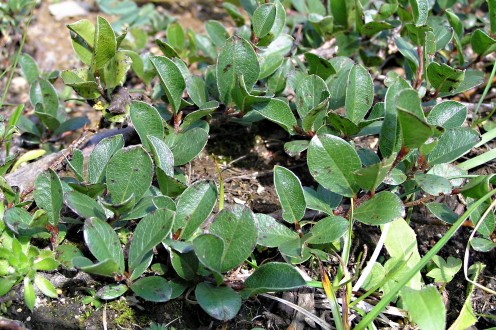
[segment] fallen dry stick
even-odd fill
[[[37,176],[44,171],[45,171],[58,160],[71,153],[70,147],[41,158],[38,160],[21,167],[14,172],[6,175],[5,178],[8,184],[12,187],[17,187],[19,192],[21,195],[32,191],[34,187],[34,183]],[[127,127],[122,129],[116,129],[102,130],[92,136],[88,140],[84,145],[80,146],[80,149],[85,157],[89,156],[95,145],[103,139],[109,137],[114,136],[122,133],[126,141],[134,134],[134,128],[130,126]],[[0,191],[0,197],[3,198],[3,195]]]

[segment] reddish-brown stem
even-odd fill
[[[422,82],[422,77],[424,69],[423,49],[421,45],[418,45],[417,47],[417,51],[419,59],[419,66],[417,69],[417,76],[414,84],[414,88],[417,89],[421,86]]]
[[[178,113],[173,116],[174,129],[175,133],[177,133],[179,132],[179,128],[182,118],[182,111],[179,111]]]

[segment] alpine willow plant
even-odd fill
[[[147,35],[134,30],[132,37],[116,32],[102,16],[93,23],[85,19],[69,25],[74,50],[86,68],[61,72],[64,82],[111,122],[128,122],[138,134],[141,144],[125,146],[122,134],[102,139],[87,158],[76,148],[67,164],[73,176],[60,178],[53,169],[37,177],[33,199],[43,214],[35,219],[18,204],[5,211],[5,224],[15,236],[23,237],[48,227],[55,243],[60,222],[81,223],[88,254],[63,243],[56,248],[63,266],[115,279],[115,283],[102,287],[96,294],[101,299],[115,299],[130,290],[147,301],[164,302],[178,297],[190,287],[203,310],[218,320],[231,320],[239,311],[242,300],[261,293],[290,290],[308,285],[323,288],[330,299],[335,328],[350,329],[349,313],[359,313],[357,329],[365,329],[392,301],[399,301],[411,320],[424,329],[440,329],[446,327],[446,311],[439,289],[426,283],[419,272],[429,267],[427,276],[439,283],[448,283],[462,266],[460,260],[451,257],[445,260],[436,254],[470,215],[473,223],[484,221],[472,246],[476,251],[489,251],[496,245],[489,239],[495,228],[494,216],[481,216],[491,203],[494,175],[468,175],[473,166],[457,166],[457,161],[482,141],[475,114],[468,123],[468,105],[451,98],[484,83],[484,72],[471,67],[482,67],[485,56],[495,50],[496,1],[487,1],[489,16],[470,19],[452,9],[456,1],[318,1],[312,0],[272,1],[240,0],[245,13],[229,3],[223,4],[236,26],[229,30],[216,20],[205,23],[206,36],[184,30],[178,22],[168,23],[166,37],[155,41],[162,54],[139,53]],[[207,145],[211,118],[224,117],[245,126],[267,119],[281,126],[291,139],[284,146],[287,155],[305,157],[316,186],[303,186],[298,176],[284,166],[274,166],[274,184],[282,209],[283,222],[240,205],[223,207],[223,193],[214,182],[201,180],[191,184],[181,168],[197,157]],[[423,204],[435,216],[452,227],[424,258],[419,254],[415,234],[409,223],[411,208]],[[363,271],[350,264],[354,223],[380,227],[382,235],[377,248]],[[340,264],[337,274],[331,279],[322,265],[319,279],[304,278],[294,266],[310,260],[327,261],[331,253],[339,254]],[[130,70],[153,91],[146,96],[150,103],[132,99],[125,88]],[[439,196],[452,196],[462,194],[469,204],[468,210],[461,218],[445,204],[433,201]],[[153,251],[166,251],[172,267],[164,274],[149,275],[156,268]],[[282,258],[257,265],[257,246],[277,249]],[[225,275],[240,266],[249,269],[252,274],[242,283],[231,283]],[[362,299],[377,291],[383,296],[373,310]],[[35,109],[50,109],[48,97],[32,99]],[[124,248],[119,233],[128,227],[133,232],[129,245]],[[51,90],[48,82],[35,76],[36,89]],[[383,264],[376,260],[383,245],[390,256]],[[73,213],[72,218],[61,218],[65,204]],[[388,65],[402,67],[402,73],[384,71]],[[308,209],[318,211],[318,220],[307,218]],[[342,287],[342,306],[337,305],[337,290]],[[366,293],[359,299],[354,293],[362,288]],[[377,141],[369,145],[358,142],[371,138]],[[493,132],[481,136],[485,144]]]

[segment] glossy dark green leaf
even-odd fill
[[[207,87],[205,81],[201,77],[192,75],[189,79],[186,80],[186,86],[188,94],[193,102],[199,107],[201,107],[208,102],[208,92]]]
[[[60,121],[54,116],[45,112],[43,105],[39,103],[36,106],[35,114],[40,120],[43,124],[45,126],[50,130],[54,131],[55,130],[60,126]]]
[[[446,131],[439,139],[438,143],[429,155],[428,159],[430,165],[434,165],[444,163],[449,163],[457,159],[467,153],[472,147],[476,145],[480,138],[478,132],[466,127],[458,127]]]
[[[158,111],[152,106],[144,102],[138,101],[132,101],[130,109],[130,117],[133,125],[140,138],[141,142],[146,149],[151,151],[151,147],[148,141],[147,136],[152,136],[158,138],[159,140],[163,139],[164,133],[164,129],[161,117]]]
[[[308,209],[316,210],[330,215],[333,214],[333,209],[337,207],[341,202],[342,196],[332,192],[319,185],[315,191],[313,188],[307,187],[303,187],[305,198],[306,204]]]
[[[325,80],[330,76],[336,73],[336,71],[332,64],[328,60],[312,53],[308,52],[304,54],[304,55],[309,67],[309,74],[314,74],[320,77]]]
[[[83,117],[75,117],[67,120],[61,123],[59,127],[53,132],[54,135],[58,135],[67,132],[76,130],[84,127],[85,125],[90,124],[90,122],[87,118]]]
[[[173,154],[174,158],[174,165],[177,166],[186,164],[196,157],[202,151],[206,144],[208,139],[208,133],[202,128],[195,127],[184,132],[175,133],[171,132],[165,136],[165,142],[168,146]]]
[[[22,208],[18,207],[14,207],[6,210],[4,216],[5,225],[16,234],[24,235],[30,232],[32,222],[32,218],[29,212]]]
[[[120,272],[124,272],[124,257],[119,238],[114,230],[108,223],[96,218],[91,218],[86,220],[84,226],[84,238],[87,246],[93,255],[101,262],[109,259],[114,261],[118,264]]]
[[[75,267],[87,273],[92,274],[109,277],[113,277],[117,274],[122,272],[119,267],[118,263],[112,259],[108,259],[98,262],[94,264],[88,259],[84,257],[75,257],[72,261]]]
[[[451,194],[452,187],[448,179],[437,175],[429,174],[417,173],[414,178],[418,185],[427,193],[432,195],[447,194]]]
[[[228,105],[234,102],[239,106],[242,101],[240,98],[240,93],[237,89],[237,85],[238,77],[242,76],[249,93],[253,86],[258,79],[260,71],[257,56],[249,42],[237,36],[231,36],[226,42],[219,55],[216,70],[220,99],[224,104]]]
[[[159,209],[141,219],[134,231],[133,238],[129,249],[128,258],[129,269],[134,270],[143,260],[146,254],[149,252],[164,239],[165,239],[170,232],[174,221],[174,212],[167,209]]]
[[[245,24],[245,19],[238,9],[234,4],[227,2],[223,2],[222,6],[233,20],[238,28]]]
[[[458,87],[453,90],[447,92],[443,92],[439,93],[439,97],[443,97],[452,95],[456,95],[480,85],[484,83],[484,73],[477,70],[467,69],[465,72],[465,78]]]
[[[105,211],[102,206],[95,201],[95,199],[76,191],[72,191],[64,194],[64,201],[67,206],[74,212],[84,219],[88,219],[94,217],[101,219],[106,219]]]
[[[352,197],[358,191],[359,187],[354,179],[353,173],[361,168],[361,162],[355,150],[349,143],[338,137],[328,134],[322,134],[313,137],[307,152],[307,160],[310,172],[316,181],[320,183],[325,188],[335,193],[348,197]]]
[[[307,240],[308,243],[313,244],[325,244],[333,242],[342,237],[347,231],[349,226],[349,222],[345,219],[341,217],[337,216],[330,216],[320,220],[313,226],[309,232],[312,236]]]
[[[168,25],[167,30],[167,39],[170,45],[179,51],[182,51],[185,43],[185,36],[184,31],[182,27],[179,22],[173,22]]]
[[[297,222],[303,218],[306,208],[306,204],[301,183],[298,177],[291,171],[281,166],[274,166],[274,184],[278,198],[282,207],[282,216],[284,220],[290,223],[294,223]]]
[[[489,0],[488,2],[489,16],[490,26],[490,30],[492,34],[496,33],[496,2],[495,4],[494,0]]]
[[[260,71],[258,79],[263,79],[269,76],[275,72],[282,64],[284,60],[285,56],[289,54],[294,44],[294,39],[290,36],[286,34],[282,34],[277,38],[266,47],[262,48],[258,53],[260,60],[259,64],[260,66]]]
[[[492,250],[496,248],[496,243],[495,243],[489,239],[487,239],[479,237],[475,237],[470,240],[470,244],[475,251],[482,252],[489,252]]]
[[[166,143],[161,139],[155,136],[148,135],[147,138],[154,160],[155,166],[161,169],[166,175],[170,176],[174,176],[174,158],[172,153]]]
[[[355,180],[359,186],[365,190],[370,191],[374,191],[384,180],[390,171],[392,165],[395,159],[396,158],[392,156],[379,162],[362,168],[355,172],[354,171]]]
[[[252,21],[253,30],[257,38],[261,38],[267,35],[271,30],[274,24],[276,16],[276,6],[270,2],[265,4],[261,5],[257,8],[253,14]]]
[[[186,87],[186,83],[180,70],[176,64],[173,61],[166,57],[160,56],[154,56],[149,58],[157,72],[161,82],[163,88],[167,96],[169,102],[172,106],[174,113],[177,113],[181,106],[183,92]]]
[[[417,26],[425,25],[427,21],[428,15],[430,8],[429,1],[427,0],[409,0],[412,10],[412,12],[415,24]]]
[[[217,57],[217,49],[209,37],[200,34],[196,34],[194,38],[197,46],[203,55],[210,59],[215,61]]]
[[[19,57],[19,63],[21,67],[22,72],[29,84],[32,84],[39,76],[39,70],[36,62],[30,55],[26,54],[21,54]]]
[[[300,83],[296,92],[296,104],[297,110],[299,115],[302,119],[309,114],[310,111],[318,107],[323,107],[324,103],[326,106],[330,95],[327,86],[323,79],[316,75],[311,75],[304,78],[304,80]]]
[[[483,30],[477,29],[472,33],[471,40],[472,49],[478,54],[482,56],[482,55],[487,54],[496,50],[496,40],[491,37]]]
[[[160,168],[156,168],[157,180],[159,184],[160,190],[162,194],[171,198],[174,198],[180,195],[187,187],[187,185],[176,177],[172,177],[165,174]]]
[[[402,216],[403,210],[403,205],[399,197],[391,192],[383,191],[378,193],[368,200],[362,203],[355,209],[353,214],[355,219],[365,224],[376,225],[384,224],[392,221]]]
[[[216,272],[221,274],[222,268],[222,260],[218,257],[223,255],[225,249],[225,245],[223,239],[215,235],[209,234],[203,234],[194,238],[193,244],[195,252],[199,260],[203,265]]]
[[[175,58],[179,57],[178,53],[176,51],[171,45],[166,42],[159,39],[156,40],[157,45],[164,55],[168,58]]]
[[[101,288],[96,292],[96,296],[101,299],[106,300],[112,300],[117,298],[123,295],[128,289],[127,285],[123,284],[110,284]]]
[[[171,263],[178,276],[187,281],[192,281],[196,276],[198,269],[199,263],[198,259],[193,251],[185,253],[181,253],[174,251],[176,250],[171,250]]]
[[[212,182],[202,181],[198,181],[187,188],[177,200],[177,210],[174,228],[176,229],[183,228],[181,234],[181,238],[185,240],[190,239],[211,213],[216,203],[218,193],[216,185]]]
[[[198,124],[198,123],[202,118],[206,117],[210,117],[209,115],[213,113],[219,106],[219,103],[216,101],[210,101],[203,104],[202,105],[202,109],[197,110],[190,113],[184,118],[182,123],[180,127],[182,128],[180,129],[185,129],[193,125]]]
[[[268,247],[277,247],[281,244],[288,240],[298,238],[298,234],[294,231],[287,227],[270,216],[265,214],[256,214],[255,219],[257,225],[258,231],[258,235],[257,244]]]
[[[398,117],[400,124],[402,136],[403,144],[406,148],[418,148],[424,144],[433,134],[433,130],[431,126],[422,119],[418,117],[410,112],[398,109]]]
[[[385,96],[385,115],[379,138],[379,148],[383,157],[390,157],[393,153],[398,152],[401,147],[401,132],[397,112],[397,97],[402,90],[410,88],[410,87],[406,81],[400,78],[392,85],[388,89]]]
[[[38,175],[35,181],[34,199],[39,207],[47,212],[50,223],[55,226],[58,224],[60,213],[63,203],[63,197],[62,186],[59,177],[53,170],[49,170]]]
[[[333,66],[337,72],[336,74],[329,77],[326,82],[328,86],[331,97],[330,99],[329,106],[332,109],[337,109],[345,105],[346,92],[347,84],[349,73],[354,64],[353,60],[347,57],[340,56],[328,60]]]
[[[416,90],[410,88],[401,90],[397,97],[396,102],[396,106],[398,110],[400,110],[411,113],[420,119],[425,121],[425,117],[421,103],[421,101]]]
[[[364,34],[368,36],[372,36],[382,31],[387,30],[394,28],[394,26],[387,22],[383,21],[372,21],[363,25],[362,30]]]
[[[94,57],[94,61],[95,69],[98,70],[100,69],[115,56],[117,47],[115,34],[107,20],[104,18],[99,16],[97,19],[97,23],[95,29],[94,49],[93,51]]]
[[[294,128],[297,124],[296,119],[289,106],[285,101],[276,98],[272,98],[257,96],[249,96],[245,98],[245,107],[251,111],[255,111],[263,117],[269,120],[278,124],[291,134],[294,132]]]
[[[209,268],[218,272],[225,272],[241,264],[252,252],[256,245],[258,235],[253,213],[248,208],[238,205],[236,205],[229,209],[223,209],[217,216],[209,227],[209,234],[199,235],[193,242],[195,251],[200,261]]]
[[[213,43],[214,43],[216,47],[221,48],[229,37],[229,34],[226,29],[219,21],[213,20],[209,20],[205,25],[206,30]]]
[[[247,298],[256,294],[265,292],[284,291],[295,289],[306,285],[306,281],[302,277],[298,271],[292,266],[286,263],[275,262],[271,262],[263,265],[256,269],[254,273],[249,277],[246,280],[244,284],[245,288],[243,291],[243,297]]]
[[[271,75],[268,79],[267,85],[268,89],[271,93],[276,94],[281,92],[285,89],[287,82],[288,76],[292,68],[292,64],[290,59],[285,59],[279,67],[274,74]]]
[[[367,70],[362,66],[357,64],[353,66],[349,73],[348,82],[346,93],[345,105],[346,115],[350,120],[356,124],[361,122],[372,105],[374,94],[373,82],[371,77]]]
[[[295,141],[286,142],[284,145],[284,150],[289,156],[294,157],[298,156],[307,149],[309,145],[309,141],[307,140],[293,140]]]
[[[467,116],[467,106],[459,102],[449,100],[451,101],[446,101],[436,104],[427,117],[427,121],[429,124],[439,126],[448,129],[452,128],[459,127],[464,123]]]
[[[31,84],[30,91],[30,101],[37,111],[47,114],[55,119],[57,118],[59,105],[57,93],[55,89],[51,83],[46,80],[42,78],[38,78]],[[42,105],[41,109],[36,108],[37,104]]]
[[[241,298],[238,293],[228,286],[216,287],[207,283],[203,282],[196,285],[195,294],[196,299],[203,310],[212,317],[218,320],[225,321],[232,319],[236,316],[241,306]]]
[[[453,224],[458,220],[459,216],[445,204],[444,203],[430,202],[432,203],[427,203],[426,205],[428,209],[434,216],[443,221],[449,224]]]
[[[165,302],[170,300],[172,292],[172,288],[169,284],[164,278],[157,276],[151,276],[142,278],[131,285],[131,290],[138,296],[142,298],[147,301],[156,302]]]
[[[106,138],[100,141],[94,149],[90,155],[88,162],[88,176],[90,183],[97,183],[102,182],[105,175],[106,168],[109,161],[116,151],[121,149],[124,145],[124,141],[123,136],[120,134],[115,136]]]
[[[409,42],[404,38],[400,37],[395,38],[395,43],[398,48],[399,52],[412,64],[417,68],[419,65],[419,60],[417,52],[415,47]]]
[[[108,163],[106,173],[107,188],[113,203],[119,203],[124,201],[134,194],[135,200],[139,200],[149,188],[151,184],[153,176],[153,166],[151,158],[145,150],[140,146],[133,146],[117,150]]]
[[[426,74],[429,81],[433,88],[438,92],[452,92],[457,89],[464,80],[465,76],[465,71],[461,70],[455,69],[443,63],[439,64],[435,62],[431,62],[427,68],[427,72]]]

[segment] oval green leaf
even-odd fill
[[[100,141],[94,149],[90,155],[88,162],[88,176],[90,183],[97,183],[102,182],[105,175],[105,171],[108,163],[111,158],[117,150],[121,149],[124,145],[124,140],[122,134],[120,134],[115,136],[106,138]]]
[[[135,294],[144,299],[148,301],[157,302],[166,302],[170,300],[172,292],[172,288],[168,282],[168,281],[161,277],[155,276],[149,276],[141,279],[132,284],[130,288]]]
[[[58,223],[63,202],[63,198],[62,185],[58,176],[51,168],[49,171],[41,173],[35,180],[35,185],[34,198],[38,206],[46,211],[48,215],[50,223],[56,226]]]
[[[149,214],[142,219],[140,221],[135,229],[129,250],[128,257],[129,268],[131,273],[142,261],[146,254],[150,251],[164,239],[165,239],[170,232],[171,231],[174,219],[174,212],[167,209],[159,209],[154,212]]]
[[[394,194],[393,192],[383,191],[375,195],[370,199],[364,202],[357,207],[354,212],[353,215],[356,220],[366,224],[375,225],[385,224],[394,220],[402,216],[403,212],[403,205],[399,197]]]
[[[104,220],[106,217],[105,211],[102,206],[93,199],[88,196],[83,194],[76,191],[72,191],[64,194],[64,202],[70,209],[81,217],[87,219],[94,217]]]
[[[374,97],[374,88],[372,79],[367,69],[357,63],[352,68],[349,73],[346,91],[345,106],[346,114],[347,118],[357,125],[361,122],[372,105]]]
[[[258,7],[255,11],[253,15],[252,20],[253,30],[257,38],[261,38],[267,35],[271,30],[274,24],[276,16],[276,6],[271,3],[267,3]]]
[[[186,83],[180,70],[177,66],[173,61],[166,57],[160,56],[154,56],[149,58],[158,73],[163,88],[167,96],[169,102],[172,106],[175,114],[180,109],[182,100],[182,93],[186,87]]]
[[[184,165],[192,160],[202,151],[206,144],[208,139],[208,133],[203,128],[195,127],[184,132],[175,133],[171,132],[165,136],[165,142],[168,146],[173,154],[174,158],[174,165],[177,166]]]
[[[247,297],[264,292],[285,291],[295,289],[306,285],[306,282],[298,271],[292,266],[286,263],[272,262],[263,265],[256,269],[252,275],[245,280],[245,288],[243,291],[243,296]]]
[[[151,185],[153,174],[152,160],[146,151],[140,146],[131,146],[117,151],[112,157],[108,163],[106,171],[106,176],[108,191],[111,195],[112,203],[120,203],[126,201],[133,193],[136,201],[142,197]]]
[[[289,170],[280,166],[274,166],[274,181],[276,192],[282,207],[282,216],[285,221],[292,223],[297,222],[303,218],[306,208],[306,204],[301,183],[297,176]]]
[[[202,282],[197,285],[195,291],[195,296],[199,304],[205,312],[217,320],[226,321],[234,318],[237,314],[241,306],[241,298],[239,294],[228,286],[219,287],[215,287],[208,283]]]
[[[150,150],[149,140],[147,140],[147,136],[151,136],[155,137],[159,139],[163,139],[164,133],[164,128],[162,123],[162,119],[158,111],[152,106],[144,102],[138,101],[132,101],[130,109],[130,117],[133,125],[140,138],[141,142],[146,149]]]
[[[353,172],[361,168],[361,162],[354,148],[344,140],[338,137],[329,134],[315,135],[311,141],[307,153],[308,153],[307,160],[310,171],[315,180],[321,184],[325,188],[340,195],[347,197],[353,197],[359,188],[354,179]]]
[[[226,105],[230,105],[233,100],[239,106],[241,102],[238,88],[238,78],[242,75],[247,89],[249,93],[253,86],[258,79],[260,71],[258,60],[255,52],[249,42],[237,36],[232,36],[227,40],[218,57],[216,70],[217,76],[218,87],[221,101]]]
[[[338,216],[330,216],[320,220],[311,228],[310,233],[312,235],[307,241],[308,243],[313,244],[325,244],[333,242],[341,237],[345,234],[348,229],[349,223],[346,219]]]
[[[217,186],[212,182],[200,181],[194,183],[185,190],[177,200],[177,211],[175,219],[175,229],[183,228],[181,235],[182,239],[187,240],[193,236],[193,235],[211,213],[216,203],[218,191],[217,190]]]
[[[84,238],[87,246],[94,256],[101,262],[109,259],[114,261],[118,264],[120,272],[124,272],[124,257],[119,238],[113,228],[107,223],[97,218],[91,218],[86,220],[84,226]]]
[[[230,270],[241,264],[252,252],[256,245],[258,235],[253,213],[247,207],[236,205],[229,209],[223,209],[217,216],[209,227],[209,233],[216,235],[222,239],[224,243],[224,248],[222,254],[214,256],[221,261],[221,272],[225,272]]]

